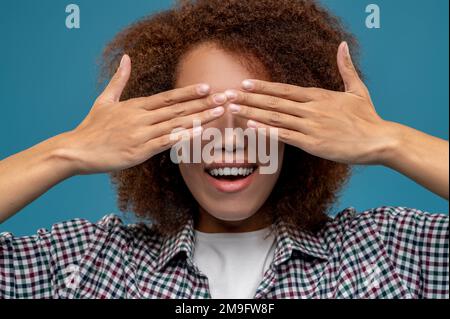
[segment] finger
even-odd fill
[[[298,102],[308,102],[322,99],[326,90],[319,88],[308,88],[292,85],[281,83],[277,83],[264,81],[260,80],[249,79],[242,82],[242,88],[244,91],[263,94],[267,95],[280,97],[286,99]]]
[[[299,117],[307,117],[311,115],[313,111],[310,102],[302,103],[296,102],[283,98],[275,96],[244,92],[235,90],[228,90],[224,93],[227,97],[228,101],[238,104],[247,105],[267,110],[288,114]]]
[[[168,150],[183,139],[186,140],[186,139],[190,140],[196,136],[201,135],[202,131],[202,127],[198,127],[194,128],[188,129],[175,133],[168,134],[151,139],[144,144],[144,152],[150,157],[158,154]]]
[[[229,104],[229,110],[237,116],[263,123],[274,127],[283,128],[300,131],[306,134],[308,132],[307,125],[307,120],[302,118],[282,113],[260,109],[245,105]]]
[[[344,82],[346,92],[356,94],[362,96],[366,94],[365,86],[358,74],[353,63],[350,52],[347,42],[342,42],[338,49],[338,53],[337,57],[338,67],[342,78]]]
[[[196,122],[202,125],[208,123],[221,117],[225,112],[225,108],[221,106],[214,109],[205,111],[198,113],[182,117],[174,118],[167,121],[156,124],[149,127],[149,132],[148,139],[151,139],[168,134],[172,132],[181,128],[188,129],[193,127]]]
[[[134,105],[141,107],[147,110],[153,110],[170,106],[179,103],[204,97],[210,93],[210,86],[207,84],[197,84],[160,93],[147,97],[136,98],[130,101]]]
[[[268,132],[274,129],[278,131],[278,139],[282,142],[304,150],[308,150],[313,140],[311,137],[299,131],[276,127],[261,123],[250,119],[247,123],[247,127],[254,129],[262,129]]]
[[[129,56],[125,54],[122,58],[119,67],[109,83],[101,95],[99,96],[98,101],[102,103],[106,103],[107,102],[111,103],[118,102],[127,83],[130,77],[131,71],[131,60]]]
[[[158,109],[148,112],[148,115],[146,115],[146,123],[151,124],[155,124],[167,121],[173,118],[177,118],[198,113],[202,111],[223,105],[223,101],[226,101],[226,97],[225,94],[217,94],[215,95],[211,95],[207,97],[202,99],[198,99],[185,102],[178,103],[171,106]]]

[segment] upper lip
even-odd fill
[[[252,163],[212,163],[205,166],[205,170],[209,170],[223,168],[229,167],[230,168],[236,167],[239,168],[255,168],[259,165]]]

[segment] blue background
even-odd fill
[[[73,0],[81,8],[81,30],[70,30],[65,27],[65,8],[70,1],[1,0],[0,5],[0,158],[4,158],[59,133],[75,128],[87,114],[93,101],[99,92],[97,82],[98,62],[103,47],[118,31],[138,19],[154,11],[170,7],[172,1],[126,0]],[[362,66],[378,112],[385,119],[400,122],[425,132],[448,140],[449,124],[449,21],[447,0],[414,1],[410,0],[376,0],[381,9],[381,29],[367,29],[365,25],[367,0],[323,0],[322,2],[338,15],[359,39],[362,47]],[[78,217],[96,221],[107,213],[118,213],[114,192],[107,175],[74,177],[55,187],[15,216],[0,226],[0,231],[10,231],[18,235],[33,234],[39,227],[49,228],[53,223]],[[385,205],[415,207],[426,211],[448,213],[448,202],[431,193],[402,175],[383,167],[359,167],[344,192],[334,211],[353,206],[360,210]]]

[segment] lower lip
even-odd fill
[[[214,186],[218,191],[226,193],[236,193],[242,191],[248,187],[252,182],[255,174],[257,172],[254,172],[248,176],[244,178],[232,181],[230,180],[221,180],[214,178],[206,172],[204,172],[206,173],[208,182]]]

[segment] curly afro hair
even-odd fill
[[[122,97],[123,100],[150,95],[173,89],[176,81],[177,67],[183,56],[192,48],[203,43],[215,43],[223,49],[248,59],[256,59],[273,81],[308,87],[316,87],[343,92],[344,86],[338,70],[336,59],[337,49],[341,41],[347,41],[354,54],[357,54],[357,43],[354,37],[344,29],[339,20],[313,0],[185,0],[179,2],[171,9],[145,18],[118,34],[106,48],[103,55],[103,77],[109,77],[114,73],[123,54],[128,54],[133,62],[132,75]],[[266,203],[271,207],[273,221],[283,220],[289,226],[314,232],[320,229],[328,219],[328,214],[342,188],[348,180],[351,173],[351,166],[315,157],[299,149],[286,145],[285,157],[280,177]],[[152,222],[157,229],[166,234],[178,231],[198,210],[198,205],[185,184],[177,166],[171,162],[168,150],[135,167],[112,174],[112,181],[117,188],[119,209],[129,211]]]

